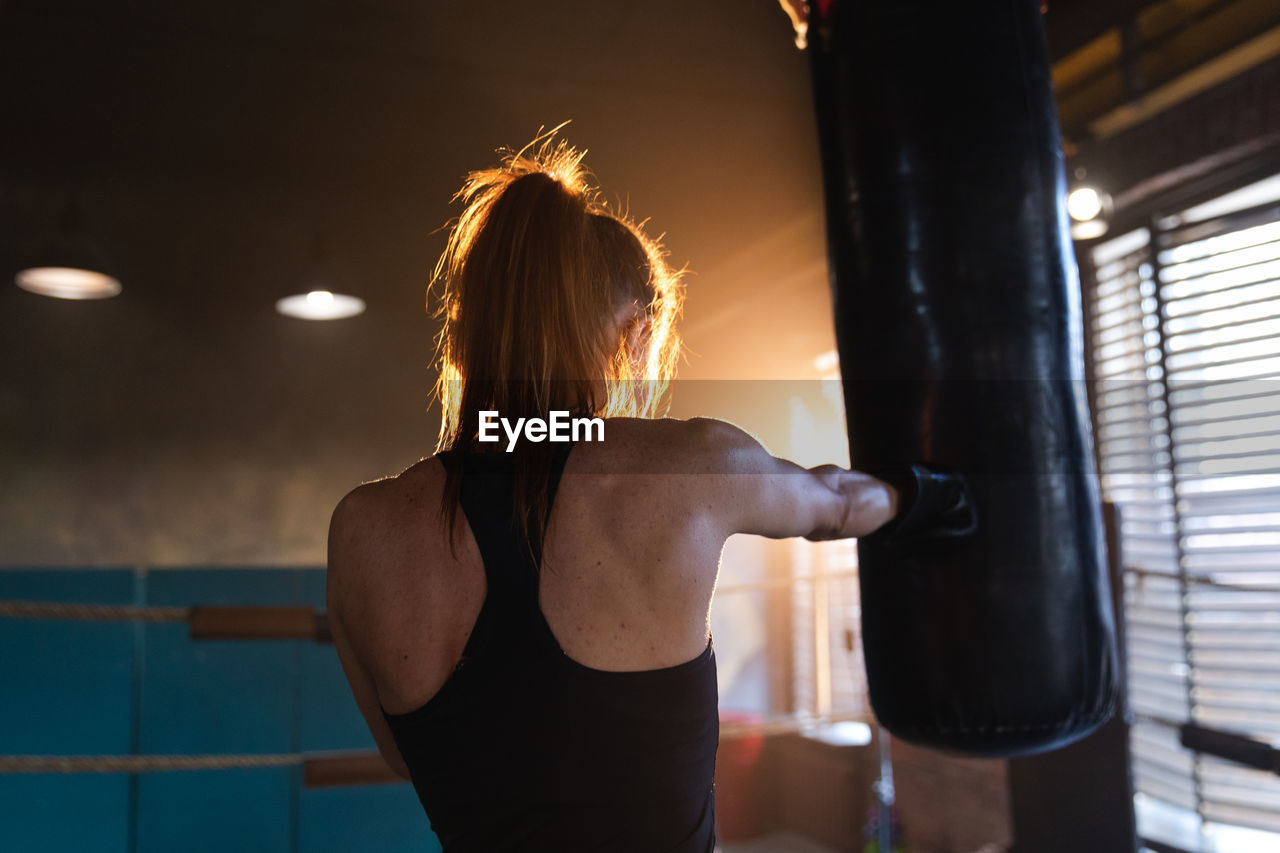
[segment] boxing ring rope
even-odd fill
[[[294,766],[304,762],[301,754],[226,754],[222,755],[81,755],[63,756],[41,755],[0,755],[0,774],[25,774],[136,773],[161,771],[207,770]]]
[[[0,755],[0,774],[132,774],[158,772],[294,767],[303,767],[304,787],[315,788],[374,784],[406,781],[391,770],[379,753],[370,751],[315,753],[265,754],[167,755],[87,755],[65,756],[37,755]],[[800,733],[810,728],[848,721],[861,721],[857,715],[849,714],[828,715],[784,715],[757,722],[723,722],[720,731],[721,742],[749,737]]]
[[[106,774],[263,768],[302,767],[304,788],[318,788],[393,783],[406,781],[391,770],[378,752],[352,752],[271,754],[175,755],[82,755],[78,756],[0,755],[0,774]],[[821,715],[787,715],[756,722],[726,722],[721,725],[720,741],[740,739],[745,737],[800,733],[809,728],[847,721],[861,721],[855,714]]]
[[[0,600],[0,618],[161,623],[188,623],[191,638],[199,640],[230,639],[310,639],[321,643],[332,642],[326,611],[308,606],[229,606],[197,605],[188,607],[79,603],[21,600]],[[857,578],[857,571],[835,571],[807,576],[778,578],[769,580],[718,586],[716,591],[719,595],[787,588],[802,583]]]
[[[267,640],[302,639],[325,643],[333,641],[325,611],[307,606],[157,606],[17,600],[0,600],[0,618],[147,623],[152,624],[187,624],[192,640]],[[405,781],[393,772],[377,751],[314,753],[170,755],[0,755],[0,774],[121,774],[263,768],[302,767],[305,788],[377,784]],[[866,722],[864,713],[793,713],[752,721],[724,721],[720,727],[720,741],[796,733],[841,722]],[[740,593],[788,588],[805,582],[823,588],[826,581],[857,578],[857,571],[836,571],[719,586],[716,594]]]
[[[0,602],[0,618],[54,619],[62,620],[109,621],[137,621],[153,623],[168,622],[185,622],[188,618],[192,607],[156,607],[125,605],[113,605],[89,603],[71,603],[10,600]]]
[[[332,642],[327,616],[323,610],[306,606],[222,606],[198,605],[189,607],[97,604],[17,600],[0,600],[0,618],[163,623],[189,623],[191,639],[309,639],[319,642]],[[828,581],[858,578],[857,570],[841,570],[813,574],[717,586],[716,595],[783,589],[806,583],[821,585]],[[1188,585],[1221,589],[1254,590],[1258,587],[1225,583],[1206,578],[1187,578]],[[1176,574],[1149,571],[1135,567],[1125,567],[1125,573],[1141,578],[1149,577],[1178,579]]]
[[[213,606],[167,607],[11,600],[0,600],[0,618],[13,618],[88,621],[113,621],[159,623],[188,623],[191,639],[311,639],[317,642],[332,642],[326,612],[307,606]]]
[[[0,774],[132,774],[160,772],[296,767],[302,767],[304,788],[319,788],[401,782],[406,780],[394,773],[377,752],[341,752],[273,754],[147,755],[88,755],[66,756],[34,755],[0,755]]]

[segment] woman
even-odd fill
[[[724,541],[735,532],[816,540],[869,535],[896,515],[897,489],[868,475],[828,465],[808,470],[772,456],[744,431],[713,419],[658,419],[659,402],[680,348],[674,325],[681,301],[680,279],[637,225],[608,211],[588,186],[578,152],[545,139],[540,148],[508,155],[500,168],[473,173],[459,195],[465,205],[436,271],[443,288],[440,385],[444,416],[438,453],[392,478],[357,487],[335,510],[330,532],[328,604],[335,645],[360,708],[387,763],[413,783],[446,852],[507,850],[710,851],[714,845],[713,774],[718,731],[715,662],[709,630],[709,607]],[[479,442],[479,412],[494,412],[510,422],[555,411],[604,416],[604,440],[569,442]]]

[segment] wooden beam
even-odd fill
[[[309,756],[303,761],[304,788],[318,788],[398,783],[407,781],[392,770],[378,752],[359,752]]]
[[[1096,140],[1104,140],[1148,119],[1210,88],[1258,65],[1280,53],[1280,26],[1277,26],[1154,89],[1138,99],[1118,107],[1089,123],[1089,128]]]
[[[200,640],[215,640],[311,639],[322,642],[331,640],[326,615],[306,606],[197,606],[192,607],[188,617],[190,638]]]
[[[1045,20],[1051,60],[1056,62],[1085,46],[1107,31],[1130,19],[1145,7],[1151,4],[1154,0],[1048,0]]]

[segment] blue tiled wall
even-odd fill
[[[129,754],[285,753],[375,748],[347,686],[332,647],[307,641],[190,641],[185,625],[0,619],[0,754]],[[425,853],[440,848],[408,783],[318,790],[303,789],[298,767],[123,775],[0,775],[0,851],[297,851],[377,851]],[[0,570],[0,599],[175,605],[209,604],[323,604],[324,580],[322,569],[40,570]]]

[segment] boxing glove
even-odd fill
[[[898,510],[894,518],[863,539],[878,541],[900,539],[907,536],[931,539],[960,539],[971,535],[977,530],[977,511],[968,484],[960,474],[918,463],[908,465],[879,468],[866,472],[893,486],[898,492]]]

